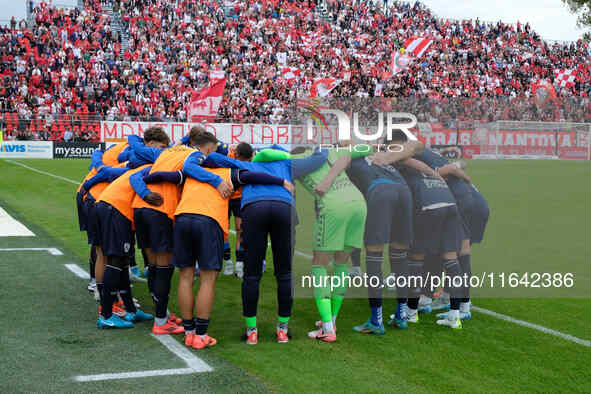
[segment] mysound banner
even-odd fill
[[[53,142],[49,141],[5,141],[0,144],[0,158],[40,158],[49,159],[53,158]]]
[[[87,142],[54,142],[54,151],[53,158],[57,159],[62,158],[80,158],[82,159],[91,158],[93,153],[97,150],[105,150],[105,143]]]

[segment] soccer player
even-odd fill
[[[436,171],[444,178],[454,197],[462,220],[462,224],[465,236],[462,242],[461,248],[458,252],[458,260],[463,272],[471,277],[471,243],[481,243],[490,212],[487,201],[471,182],[470,178],[457,163],[451,163],[441,155],[425,147],[421,152],[413,157],[423,162]],[[470,309],[469,287],[466,287],[466,293],[460,302],[460,319],[471,319]],[[448,314],[438,314],[438,317],[446,318]]]
[[[420,268],[415,271],[420,271],[426,255],[439,256],[443,261],[442,268],[446,275],[452,280],[462,276],[462,270],[457,258],[457,252],[461,246],[461,241],[464,236],[460,217],[454,197],[443,179],[427,166],[425,172],[421,172],[415,168],[402,165],[399,168],[402,175],[411,189],[414,205],[413,213],[414,231],[414,239],[412,243],[411,260],[411,266]],[[460,299],[464,289],[450,286],[451,303],[450,310],[445,318],[437,321],[438,325],[443,325],[456,329],[462,328],[459,312]],[[418,322],[418,297],[411,297],[408,302],[408,312],[405,320],[413,323]],[[386,160],[382,163],[388,163],[394,158],[390,156],[390,160]],[[399,140],[393,143],[403,142]],[[430,176],[425,174],[431,172]]]
[[[98,199],[95,208],[95,213],[97,220],[97,231],[98,243],[107,262],[103,276],[103,291],[101,299],[101,313],[96,325],[101,328],[113,327],[118,328],[133,327],[132,321],[150,320],[152,316],[136,308],[131,295],[131,288],[129,280],[129,261],[133,252],[134,244],[132,203],[135,193],[129,182],[130,176],[150,165],[144,164],[134,169],[126,172],[106,187]],[[156,152],[166,147],[169,143],[169,139],[162,129],[150,128],[144,134],[145,147],[154,148]],[[112,305],[118,289],[127,313],[124,321],[112,313]],[[148,150],[138,146],[137,151],[143,153]],[[133,138],[128,139],[131,147]],[[138,165],[141,161],[135,161]]]
[[[242,280],[244,271],[244,251],[242,241],[242,222],[240,213],[242,190],[239,188],[231,194],[229,205],[229,217],[234,216],[234,225],[236,233],[236,241],[235,245],[236,257],[236,262],[235,267],[232,267],[231,253],[230,244],[226,241],[224,244],[224,275],[230,275],[233,273]],[[239,143],[234,149],[229,152],[228,156],[241,161],[251,161],[254,155],[254,151],[251,145],[247,143]]]
[[[102,158],[104,151],[98,150],[92,153],[91,162],[89,168],[89,172],[83,180],[77,190],[76,198],[79,226],[80,231],[88,232],[88,216],[90,207],[94,205],[95,199],[89,199],[85,189],[83,189],[83,184],[88,180],[95,176],[103,165]],[[95,266],[97,257],[96,249],[97,248],[91,245],[89,258],[90,278],[87,288],[89,292],[93,293],[96,288]]]
[[[201,166],[205,157],[215,151],[217,139],[210,133],[203,133],[196,138],[195,145],[197,151],[188,157],[183,167],[183,173],[186,179],[180,201],[175,212],[174,241],[173,264],[180,269],[178,294],[185,333],[185,344],[196,349],[214,346],[218,342],[208,335],[210,315],[214,300],[215,286],[218,274],[222,267],[224,234],[228,234],[229,226],[228,212],[229,208],[229,193],[222,193],[215,189],[222,183],[238,186],[247,182],[275,185],[293,191],[293,186],[285,179],[265,174],[259,174],[221,168],[204,170]],[[200,289],[195,299],[192,288],[196,259],[199,263],[200,273]],[[207,183],[196,180],[194,174],[198,171],[209,171],[211,179]]]
[[[173,246],[173,225],[174,215],[181,196],[181,190],[178,185],[182,180],[182,172],[177,183],[163,182],[155,183],[148,189],[143,178],[152,174],[163,172],[181,172],[188,157],[197,150],[190,146],[195,146],[205,131],[201,126],[191,128],[189,146],[178,145],[163,151],[158,157],[149,171],[145,169],[131,176],[130,182],[136,193],[132,206],[134,210],[134,217],[138,246],[145,251],[149,262],[150,291],[154,300],[156,312],[154,325],[152,330],[153,334],[175,334],[184,332],[183,328],[168,318],[167,311],[171,282],[174,271],[171,261]],[[209,181],[215,182],[215,178],[206,170],[196,167],[196,171],[192,174],[197,180],[205,182]],[[154,193],[162,197],[162,205],[154,206],[151,202]]]
[[[308,337],[326,342],[336,342],[336,320],[341,307],[346,289],[345,284],[345,278],[347,274],[347,261],[353,248],[361,248],[363,244],[363,232],[367,210],[364,198],[360,192],[351,182],[345,173],[341,172],[329,185],[325,183],[328,189],[318,188],[329,174],[331,167],[340,165],[339,161],[348,163],[351,159],[371,155],[370,151],[362,153],[347,150],[347,145],[343,143],[339,149],[330,149],[326,162],[318,169],[299,178],[300,183],[315,197],[316,218],[313,233],[313,253],[312,270],[315,286],[314,290],[315,298],[321,321],[316,324],[319,328],[308,333]],[[328,283],[327,266],[334,259],[334,275],[340,277],[340,286],[331,290]]]
[[[260,281],[267,248],[267,240],[270,235],[273,256],[274,272],[277,281],[278,321],[276,332],[278,343],[289,343],[288,323],[290,318],[293,301],[292,290],[292,260],[295,241],[294,230],[295,205],[292,193],[278,185],[257,185],[243,185],[241,208],[243,240],[246,247],[244,276],[242,284],[243,313],[247,326],[245,336],[246,344],[258,344],[257,313]],[[326,160],[328,151],[317,151],[308,158],[283,160],[268,162],[256,162],[256,155],[253,162],[238,161],[215,153],[210,154],[203,165],[211,167],[226,167],[243,169],[275,175],[289,181],[305,175],[319,168]]]
[[[92,193],[88,193],[89,187],[84,190],[83,186],[86,182],[95,177],[104,166],[116,166],[127,161],[129,152],[129,146],[127,142],[123,142],[114,145],[105,151],[98,150],[93,153],[89,172],[77,190],[77,202],[79,221],[81,231],[87,231],[88,241],[91,246],[89,264],[90,262],[90,273],[91,279],[88,286],[88,291],[95,292],[95,296],[99,301],[100,295],[100,290],[96,291],[97,282],[96,269],[97,264],[99,264],[99,275],[98,280],[102,287],[102,273],[104,269],[103,257],[100,249],[93,245],[94,234],[93,211],[96,199],[108,184],[108,181],[94,188]]]
[[[365,323],[354,327],[355,331],[360,333],[381,335],[385,333],[382,314],[382,270],[384,245],[390,245],[390,252],[389,259],[392,270],[398,276],[406,276],[408,272],[408,266],[407,255],[412,237],[412,199],[410,191],[405,181],[395,168],[390,165],[384,166],[375,165],[371,159],[376,155],[368,157],[351,160],[349,156],[345,156],[345,161],[334,166],[323,183],[331,184],[337,174],[345,170],[350,180],[359,190],[363,195],[367,204],[367,218],[365,224],[364,242],[366,249],[366,266],[368,278],[377,278],[380,284],[368,287],[368,294],[371,316]],[[422,143],[411,141],[404,144],[402,151],[389,153],[389,157],[394,161],[407,160],[422,148]],[[406,324],[402,316],[407,299],[406,289],[400,288],[398,292],[398,305],[397,309],[398,319],[391,323],[400,328],[406,328]]]

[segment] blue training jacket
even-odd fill
[[[312,155],[306,158],[267,162],[248,162],[236,160],[216,153],[211,153],[203,163],[203,166],[215,168],[219,167],[232,168],[236,168],[253,171],[262,172],[285,179],[291,182],[299,177],[303,176],[318,169],[327,161],[328,150],[321,151],[317,150]],[[249,184],[242,186],[241,208],[252,203],[266,200],[281,201],[295,206],[292,194],[282,186],[274,185],[269,185]]]

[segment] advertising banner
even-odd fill
[[[0,158],[40,158],[51,159],[53,156],[53,143],[49,141],[5,141],[0,144]]]
[[[105,150],[105,143],[81,142],[55,142],[53,150],[53,158],[91,158],[92,154],[97,150]]]

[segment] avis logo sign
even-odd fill
[[[26,146],[23,144],[0,144],[0,152],[11,153],[25,153],[26,151]]]

